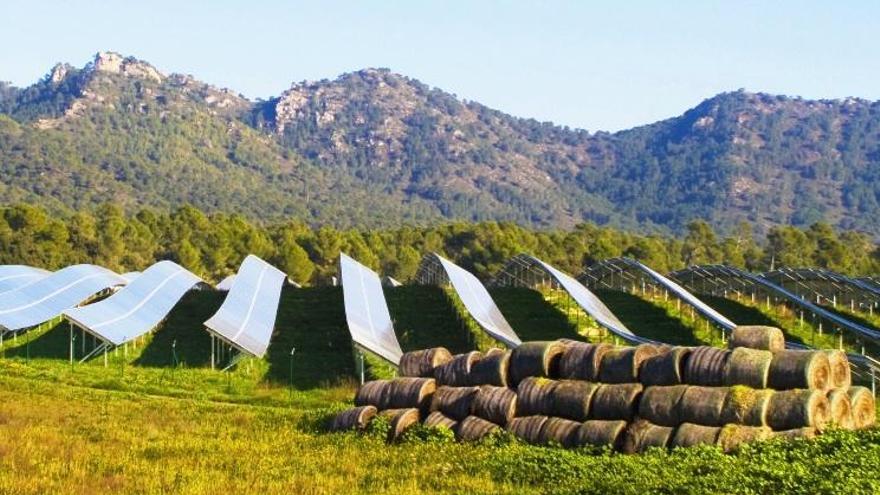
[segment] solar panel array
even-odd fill
[[[395,334],[379,276],[374,272],[346,255],[340,254],[340,267],[344,297],[344,303],[347,323],[353,342],[397,365],[403,353]]]
[[[45,270],[24,265],[2,265],[0,268],[0,293],[4,293],[13,290],[17,289],[42,279],[49,275],[51,272]]]

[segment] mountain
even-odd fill
[[[259,219],[289,216],[341,225],[386,225],[404,222],[436,222],[444,219],[509,220],[536,226],[570,226],[584,221],[661,231],[679,231],[693,217],[703,218],[725,230],[746,219],[763,228],[778,224],[804,225],[823,218],[837,225],[880,234],[880,103],[856,99],[817,101],[739,91],[717,95],[677,117],[613,134],[588,132],[508,115],[383,69],[364,69],[332,80],[296,83],[273,99],[253,102],[237,94],[176,74],[164,74],[146,62],[102,52],[81,69],[59,64],[42,80],[27,89],[0,85],[0,192],[7,201],[40,201],[64,210],[113,200],[130,208],[146,206],[165,208],[188,203],[210,210],[236,211]]]

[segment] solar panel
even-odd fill
[[[0,268],[0,293],[2,293],[17,289],[42,279],[49,275],[51,272],[45,270],[24,265],[2,265]]]
[[[217,313],[205,322],[205,326],[213,333],[242,351],[257,357],[262,357],[268,349],[275,322],[282,285],[286,278],[286,274],[254,255],[250,255],[245,258],[233,280],[227,296]]]
[[[176,263],[169,261],[161,261],[151,266],[124,288],[104,300],[79,308],[68,309],[63,313],[65,317],[86,331],[113,345],[120,345],[147,333],[158,325],[185,294],[202,280],[198,277]]]
[[[131,282],[140,275],[141,275],[141,272],[137,271],[131,271],[133,272],[128,272],[121,275],[124,278],[130,283]]]
[[[228,292],[231,288],[235,279],[235,273],[226,277],[218,283],[215,287],[218,291]]]
[[[349,330],[355,343],[397,365],[403,353],[396,337],[379,276],[374,272],[346,255],[340,254],[340,265],[346,317]]]

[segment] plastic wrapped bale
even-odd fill
[[[360,386],[355,396],[354,402],[356,406],[362,406],[371,405],[380,410],[389,408],[390,390],[391,380],[375,380],[367,382]]]
[[[719,386],[723,384],[724,372],[727,360],[730,354],[730,351],[713,347],[705,346],[700,346],[692,349],[687,358],[684,369],[684,382],[691,385],[710,386]]]
[[[388,409],[411,408],[417,408],[424,416],[428,413],[433,395],[436,389],[436,384],[435,380],[431,378],[403,377],[393,379],[388,386]]]
[[[830,382],[830,366],[828,356],[824,351],[797,350],[786,350],[774,354],[769,371],[768,387],[777,390],[802,389],[811,389],[826,390]]]
[[[851,370],[849,361],[846,353],[840,350],[828,350],[824,351],[827,355],[829,360],[830,374],[830,388],[840,388],[845,389],[851,387]]]
[[[672,347],[665,350],[654,356],[648,358],[643,361],[639,373],[639,381],[645,386],[663,386],[676,385],[684,383],[683,376],[684,365],[691,349],[686,347]]]
[[[504,426],[516,415],[517,393],[506,387],[498,387],[487,385],[480,387],[471,405],[472,414],[490,422]]]
[[[824,391],[814,390],[804,390],[787,390],[774,392],[770,399],[767,412],[767,423],[774,430],[786,430],[804,427],[813,427],[822,430],[829,420],[829,403]]]
[[[853,427],[856,429],[861,429],[870,427],[874,425],[876,421],[876,415],[875,400],[870,390],[864,387],[858,386],[848,388],[848,394],[851,402],[852,418]]]
[[[489,385],[506,387],[508,385],[507,380],[510,355],[510,351],[493,348],[486,352],[481,359],[472,365],[471,372],[471,381],[473,385]]]
[[[601,362],[605,354],[615,347],[611,345],[602,343],[595,344],[573,341],[567,341],[563,352],[559,362],[559,376],[564,379],[581,380],[596,382],[598,379]]]
[[[432,399],[430,409],[432,412],[439,411],[458,422],[471,414],[471,409],[472,403],[480,387],[455,387],[441,386],[436,389]]]
[[[645,420],[641,419],[628,424],[623,439],[621,451],[625,453],[641,453],[653,447],[662,448],[667,448],[675,432],[675,427],[670,427],[657,425]]]
[[[498,425],[475,416],[469,416],[460,422],[455,430],[456,437],[458,440],[467,442],[478,441],[495,432],[502,430]]]
[[[671,386],[658,386],[646,387],[639,402],[638,416],[654,424],[661,426],[676,426],[682,422],[681,415],[679,411],[679,405],[681,398],[689,386],[685,385],[673,385]]]
[[[522,343],[511,351],[508,368],[508,382],[510,386],[515,387],[523,380],[528,377],[553,377],[558,370],[559,361],[565,348],[564,344],[557,341],[535,341]]]
[[[435,368],[451,360],[453,355],[445,348],[441,347],[412,351],[402,354],[398,368],[399,376],[416,377],[433,377],[433,373]]]
[[[590,408],[590,419],[609,420],[620,420],[631,421],[638,412],[639,399],[642,393],[642,385],[637,383],[629,384],[601,384],[594,394]]]
[[[599,385],[594,383],[576,380],[563,380],[558,382],[551,392],[551,414],[558,417],[565,418],[577,421],[586,421],[589,417],[589,411],[592,398]]]
[[[775,431],[771,433],[771,438],[780,438],[788,440],[807,439],[812,439],[816,437],[818,433],[816,429],[811,427],[803,427],[794,429],[779,431]]]
[[[598,446],[610,446],[618,451],[621,447],[625,430],[627,426],[627,422],[622,420],[590,420],[581,424],[575,439],[575,446],[583,446],[587,445]]]
[[[679,414],[683,423],[692,423],[707,426],[723,426],[722,411],[730,389],[726,387],[716,387],[690,386],[682,395],[679,404]]]
[[[517,390],[517,402],[516,407],[517,415],[522,416],[545,415],[552,415],[554,410],[553,403],[553,393],[559,382],[541,377],[528,377],[519,383]]]
[[[413,408],[403,408],[401,409],[390,409],[379,412],[379,415],[390,419],[390,428],[387,439],[389,443],[397,441],[407,429],[419,422],[419,409]]]
[[[771,437],[772,431],[769,427],[763,426],[749,426],[734,424],[728,424],[721,428],[716,441],[717,445],[726,453],[731,453],[738,449],[740,445],[747,443],[758,441],[765,440]]]
[[[715,445],[719,435],[721,428],[716,426],[707,426],[690,423],[683,423],[677,428],[673,437],[670,443],[670,447],[691,447],[699,445]]]
[[[534,416],[516,417],[508,423],[506,427],[507,431],[524,441],[531,444],[537,444],[541,443],[541,430],[549,418],[547,416],[538,415]]]
[[[639,370],[643,361],[658,354],[658,350],[655,346],[648,344],[643,344],[633,347],[628,347],[616,348],[608,352],[603,356],[600,367],[599,377],[599,381],[603,383],[634,383],[639,381]]]
[[[726,424],[741,424],[749,426],[767,426],[767,412],[770,400],[774,392],[768,389],[754,389],[744,386],[732,386],[728,393],[721,412],[721,423]]]
[[[829,403],[829,421],[838,426],[845,429],[853,429],[853,420],[851,403],[847,389],[832,389],[826,393]]]
[[[453,386],[457,387],[473,385],[471,378],[472,366],[481,359],[481,355],[477,350],[465,353],[456,355],[449,361],[439,366],[434,369],[434,377],[439,385]]]
[[[458,422],[453,419],[446,416],[440,411],[434,411],[429,414],[423,423],[427,427],[445,427],[454,430]]]
[[[768,326],[738,326],[733,329],[729,343],[729,349],[742,348],[747,348],[779,352],[785,350],[785,341],[783,332],[779,328]]]
[[[726,363],[723,376],[723,384],[728,386],[741,385],[759,389],[767,388],[770,366],[774,356],[770,351],[754,349],[743,347],[737,347],[731,351]]]
[[[581,426],[581,422],[572,421],[567,419],[555,417],[550,417],[544,424],[541,430],[539,442],[542,444],[558,444],[565,448],[570,448],[576,446],[578,433]]]
[[[376,407],[371,405],[367,405],[351,408],[341,412],[334,417],[330,425],[330,431],[364,430],[372,419],[376,416],[378,411]]]

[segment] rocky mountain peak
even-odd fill
[[[132,57],[124,57],[118,53],[114,52],[100,52],[96,54],[91,66],[92,71],[96,73],[101,73],[118,74],[130,77],[154,80],[156,82],[161,82],[166,77],[154,67],[148,63],[136,59]]]

